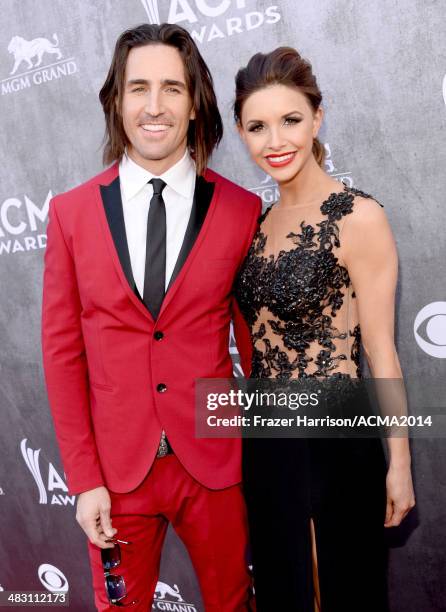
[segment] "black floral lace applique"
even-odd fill
[[[305,225],[303,221],[300,225],[301,229],[301,234],[297,234],[290,232],[286,237],[291,239],[294,244],[299,246],[304,249],[309,249],[314,247],[317,245],[314,241],[315,233],[315,228],[311,225]]]
[[[351,213],[353,209],[354,195],[350,191],[344,190],[343,192],[337,193],[332,193],[321,205],[320,209],[323,214],[328,216],[330,221],[339,221],[345,215]]]
[[[343,183],[344,187],[351,193],[356,196],[359,196],[368,199],[372,199],[383,208],[385,207],[380,203],[380,202],[373,198],[374,197],[369,194],[364,192],[363,191],[356,188],[350,187],[344,182]]]
[[[350,337],[353,337],[354,339],[351,349],[351,358],[353,362],[356,366],[356,373],[358,378],[361,378],[360,359],[361,332],[359,324],[357,324],[353,330],[349,332]]]
[[[273,316],[267,322],[273,334],[278,336],[287,352],[271,341],[263,322],[253,336],[252,378],[275,378],[287,380],[296,373],[298,377],[314,376],[323,377],[334,376],[344,378],[346,374],[336,373],[339,362],[348,359],[344,353],[336,354],[336,339],[344,340],[349,336],[354,338],[350,357],[355,363],[359,377],[360,329],[358,324],[353,331],[340,332],[332,322],[344,302],[345,291],[351,285],[347,269],[340,264],[332,249],[340,247],[338,221],[353,211],[355,194],[369,199],[371,196],[344,184],[344,191],[331,194],[322,204],[320,209],[325,218],[315,226],[300,222],[300,233],[289,232],[286,237],[291,241],[295,248],[280,251],[277,256],[264,257],[265,248],[268,237],[259,228],[237,280],[235,291],[241,310],[252,330],[263,307]],[[310,347],[316,343],[321,348],[313,358],[308,354]],[[313,361],[315,368],[312,374],[308,374],[308,366]],[[259,219],[262,224],[269,213],[268,209]]]

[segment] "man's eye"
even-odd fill
[[[178,89],[174,87],[168,87],[166,91],[170,93],[180,93],[179,89]]]
[[[141,86],[137,87],[136,87],[132,89],[132,92],[139,92],[144,91],[144,88]]]

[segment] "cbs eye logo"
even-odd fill
[[[61,570],[54,566],[50,564],[42,564],[38,569],[38,575],[41,582],[46,589],[51,592],[67,592],[69,587],[67,579]]]
[[[419,311],[414,322],[414,333],[417,343],[424,352],[433,357],[440,358],[446,358],[446,302],[435,302],[427,305]]]

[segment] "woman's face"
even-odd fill
[[[320,107],[315,113],[307,99],[297,88],[278,84],[263,88],[250,95],[243,104],[240,121],[238,126],[239,132],[248,149],[253,160],[268,174],[280,184],[291,180],[300,172],[312,155],[313,139],[317,136],[322,118],[322,111]]]

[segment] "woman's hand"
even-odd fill
[[[395,466],[390,464],[387,474],[386,481],[387,497],[386,514],[384,527],[394,527],[399,525],[408,513],[415,505],[415,499],[410,464],[402,466]]]

